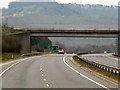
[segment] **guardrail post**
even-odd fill
[[[97,68],[99,68],[99,65],[97,65]]]
[[[115,75],[117,75],[117,71],[115,69]]]
[[[104,70],[104,66],[102,66],[102,70]]]
[[[113,73],[113,69],[111,69],[111,73]]]
[[[105,71],[107,71],[107,68],[105,66]]]
[[[99,64],[98,67],[99,68],[100,68]]]

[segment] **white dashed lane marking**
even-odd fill
[[[40,70],[42,71],[42,67]]]
[[[45,85],[48,87],[50,87],[50,85],[48,84]]]
[[[45,81],[46,81],[45,77],[44,80]]]
[[[44,75],[45,74],[42,74],[42,78]]]
[[[43,79],[45,82],[47,87],[49,88],[50,86],[47,82],[47,81],[43,73],[42,65],[41,63],[40,68],[41,74],[43,78]]]

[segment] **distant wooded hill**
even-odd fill
[[[60,4],[56,2],[11,2],[8,9],[3,9],[3,17],[8,17],[8,21],[9,25],[25,27],[55,27],[62,28],[60,27],[71,28],[95,28],[93,29],[100,28],[105,28],[109,29],[110,28],[112,29],[117,28],[118,22],[117,24],[118,16],[118,7],[108,6],[98,5],[100,4],[95,5],[91,5],[87,4],[88,5],[74,4]],[[5,21],[4,18],[3,21]]]

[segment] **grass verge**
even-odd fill
[[[2,53],[2,62],[10,61],[13,60],[23,58],[25,57],[22,57],[20,53],[15,53],[9,52],[11,53]]]
[[[24,32],[16,30],[10,29],[2,29],[2,35],[11,35],[24,33]]]
[[[3,62],[11,61],[14,60],[24,58],[29,56],[21,56],[21,54],[20,53],[16,53],[10,52],[11,53],[5,52],[7,53],[2,53],[2,55],[0,57],[0,63]],[[31,52],[34,54],[55,54],[55,53],[41,52]]]
[[[24,33],[20,31],[15,31],[13,32],[5,34],[8,35],[19,34]]]
[[[94,66],[88,64],[84,62],[79,60],[76,56],[73,56],[74,61],[75,61],[80,64],[80,65],[90,69],[98,73],[108,77],[117,81],[120,81],[120,76],[118,75],[113,74],[115,73],[108,72],[101,69],[97,68]]]
[[[44,52],[36,52],[32,51],[33,54],[56,54],[56,53]]]

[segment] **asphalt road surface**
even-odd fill
[[[118,61],[119,63],[119,59],[117,58],[112,57],[112,55],[110,54],[85,54],[87,55],[82,55],[82,58],[84,58],[88,60],[96,62],[102,64],[107,65],[112,67],[119,68]]]
[[[2,75],[2,87],[5,88],[102,88],[102,90],[110,88],[117,88],[118,86],[111,82],[109,82],[106,80],[102,79],[99,77],[95,76],[90,73],[86,71],[85,71],[79,67],[74,64],[70,61],[71,55],[46,55],[42,56],[36,56],[29,58],[28,59],[21,62],[17,64],[11,68]]]

